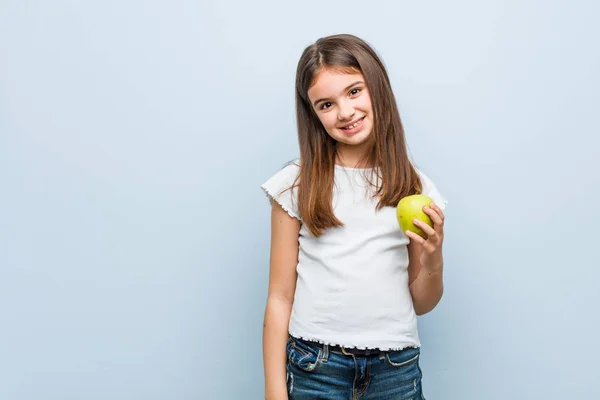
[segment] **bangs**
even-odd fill
[[[361,68],[348,65],[323,65],[317,69],[313,75],[311,82],[309,86],[309,90],[315,84],[320,73],[324,71],[328,71],[340,73],[345,74],[365,74],[359,69]]]

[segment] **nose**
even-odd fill
[[[338,111],[338,118],[340,121],[351,120],[354,115],[355,115],[355,111],[351,103],[347,102],[342,102],[339,104]]]

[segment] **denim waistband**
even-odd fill
[[[377,355],[381,353],[386,352],[379,349],[360,349],[353,347],[348,347],[337,345],[330,345],[291,336],[290,337],[294,340],[298,342],[304,343],[305,345],[322,348],[326,346],[328,347],[328,351],[331,352],[342,354],[350,356],[354,355],[357,356],[362,356]]]

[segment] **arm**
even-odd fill
[[[413,221],[427,234],[427,240],[412,232],[405,232],[411,240],[408,246],[409,260],[408,272],[409,276],[409,286],[415,312],[420,315],[430,312],[440,301],[443,294],[443,258],[442,254],[444,215],[441,209],[432,203],[431,208],[424,206],[424,211],[430,216],[434,224],[433,228],[418,220]]]
[[[415,241],[411,241],[408,246],[409,258],[409,264],[408,268],[409,276],[409,286],[414,308],[417,315],[422,315],[427,313],[434,309],[441,299],[443,294],[443,260],[439,259],[439,264],[429,267],[423,267],[421,260],[421,256],[423,252],[423,246]]]
[[[276,201],[272,201],[270,267],[268,295],[264,319],[263,334],[263,354],[265,385],[265,400],[288,400],[286,384],[286,345],[288,338],[288,327],[293,301],[297,276],[296,269],[298,257],[298,239],[300,227],[300,222],[289,215]]]

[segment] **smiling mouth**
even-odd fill
[[[358,126],[362,122],[365,117],[363,117],[361,118],[355,122],[351,124],[345,126],[340,129],[347,130],[351,130]]]

